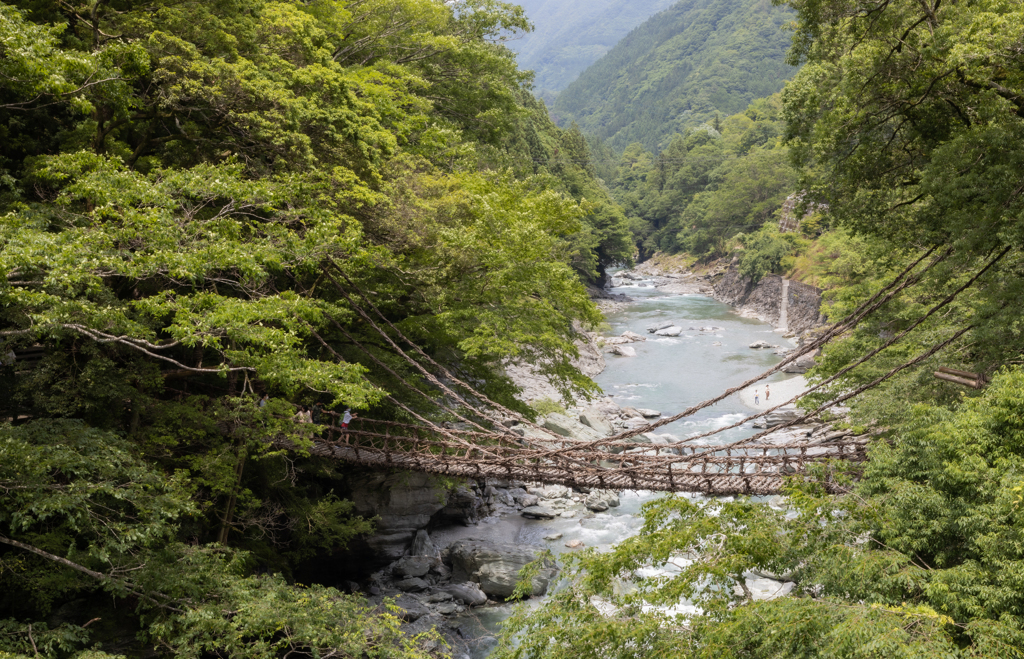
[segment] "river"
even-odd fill
[[[770,350],[751,350],[748,345],[759,340],[790,346],[768,323],[742,316],[731,307],[702,295],[669,295],[643,281],[609,290],[613,293],[624,293],[636,301],[623,309],[605,314],[610,327],[602,333],[615,337],[629,330],[647,337],[647,341],[629,344],[636,350],[637,357],[606,356],[607,368],[594,380],[621,406],[656,409],[668,416],[700,402],[763,371],[782,360]],[[637,532],[642,523],[639,513],[642,504],[662,494],[640,491],[621,492],[621,506],[581,518],[528,521],[517,532],[516,542],[547,545],[555,554],[573,551],[565,546],[574,539],[603,551]],[[735,423],[752,411],[736,394],[720,403],[656,431],[682,437]],[[505,605],[476,609],[459,622],[464,635],[480,639],[474,646],[473,659],[484,659],[493,648],[493,636],[515,605]],[[654,322],[672,320],[684,328],[694,327],[678,337],[655,337],[645,329]],[[754,431],[749,423],[708,439],[723,443],[749,437]],[[768,380],[769,384],[793,377],[779,373]],[[562,534],[557,541],[544,541],[545,536]],[[676,611],[693,611],[685,604]],[[714,331],[699,331],[713,326]]]

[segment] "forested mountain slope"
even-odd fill
[[[534,26],[533,32],[519,36],[507,44],[517,54],[520,68],[535,71],[535,94],[549,102],[584,70],[607,52],[631,30],[653,14],[673,4],[674,0],[648,0],[641,2],[626,0],[523,0],[519,3]]]
[[[597,135],[619,150],[636,141],[653,151],[665,148],[672,135],[720,115],[729,115],[742,111],[752,100],[775,94],[797,69],[784,61],[793,35],[784,26],[793,19],[789,9],[774,6],[767,0],[683,0],[637,27],[558,96],[552,112],[561,126],[574,119],[586,133]]]

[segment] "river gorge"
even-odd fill
[[[662,494],[643,491],[624,491],[613,494],[609,505],[591,500],[595,495],[562,487],[516,482],[486,482],[460,488],[424,512],[426,534],[414,528],[403,528],[396,545],[376,547],[393,555],[426,553],[438,557],[421,569],[424,583],[414,583],[405,557],[372,575],[370,591],[376,601],[395,595],[406,614],[408,632],[420,632],[438,624],[460,658],[483,659],[493,650],[500,624],[518,604],[500,603],[494,580],[509,582],[514,567],[531,559],[531,550],[548,549],[556,556],[586,547],[604,550],[637,532],[642,523],[641,506]],[[796,339],[764,321],[697,291],[707,289],[635,271],[611,279],[615,285],[606,291],[615,301],[604,303],[606,322],[595,341],[604,350],[604,369],[594,377],[605,395],[566,412],[572,422],[583,413],[597,416],[614,431],[637,427],[656,419],[655,412],[669,416],[761,372],[782,360],[779,356],[796,345]],[[744,391],[696,414],[659,429],[652,437],[658,441],[673,441],[735,423],[766,403],[762,397],[755,406],[753,391]],[[757,387],[773,386],[773,404],[803,390],[803,378],[779,372]],[[751,574],[746,585],[757,598],[788,593],[788,585]],[[749,422],[710,438],[715,443],[726,443],[749,437],[755,430]],[[476,589],[469,597],[451,589],[462,580],[479,583],[486,594]],[[653,329],[669,325],[681,329],[676,336],[657,335]],[[402,543],[411,533],[418,533],[412,550],[404,551]],[[364,512],[380,514],[382,509],[364,503]],[[625,357],[611,352],[621,345],[629,345]],[[692,614],[696,609],[683,603],[676,611]],[[550,588],[559,587],[552,569]],[[431,496],[408,491],[404,497]],[[541,599],[535,596],[526,605],[536,605]],[[639,409],[647,418],[629,415]],[[549,414],[551,422],[565,417]],[[537,593],[549,586],[547,578]]]

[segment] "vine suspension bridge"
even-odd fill
[[[766,415],[826,387],[897,342],[950,303],[1008,253],[1009,248],[997,254],[963,284],[877,348],[800,395],[730,425],[665,445],[636,441],[635,437],[696,413],[769,376],[853,328],[903,290],[918,283],[927,271],[952,253],[948,250],[932,258],[923,268],[918,268],[935,250],[927,252],[852,313],[766,371],[695,406],[651,424],[599,440],[585,441],[559,435],[492,401],[461,380],[406,338],[333,261],[327,277],[364,321],[383,337],[390,347],[424,377],[436,391],[426,391],[399,377],[405,386],[434,403],[443,394],[470,417],[445,408],[471,430],[450,428],[425,418],[392,397],[387,398],[415,419],[417,423],[359,419],[348,429],[340,429],[334,412],[324,413],[335,418],[314,441],[310,454],[378,468],[396,468],[470,478],[499,478],[599,488],[703,493],[713,495],[769,495],[780,491],[787,476],[808,474],[809,465],[835,460],[864,462],[868,439],[839,432],[778,443],[764,437],[808,421],[938,353],[972,328],[966,327],[864,385],[836,394],[813,410],[745,439],[721,445],[699,441]],[[826,489],[836,492],[842,488],[827,469],[816,474]],[[522,436],[507,429],[501,422],[510,419],[535,430]],[[399,376],[350,335],[350,339],[382,369]],[[325,348],[334,353],[328,343],[316,335]],[[355,303],[357,295],[366,306]]]

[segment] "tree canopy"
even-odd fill
[[[488,395],[527,414],[501,364],[517,357],[542,364],[566,392],[591,390],[595,385],[570,367],[577,328],[600,319],[584,288],[609,265],[632,257],[626,220],[594,177],[587,146],[578,131],[558,129],[535,100],[504,41],[529,27],[521,8],[494,0],[157,1],[54,2],[0,2],[0,417],[0,651],[63,656],[140,631],[136,642],[178,655],[278,656],[334,650],[345,656],[422,656],[419,639],[402,639],[397,621],[329,588],[291,584],[302,560],[336,551],[373,527],[343,497],[346,470],[306,455],[311,433],[295,420],[295,404],[360,409],[379,418],[450,420],[459,412],[362,317],[358,307],[372,306],[428,357],[477,384]],[[96,615],[48,626],[62,605]]]
[[[711,120],[718,114],[724,116],[740,112],[752,101],[775,94],[796,71],[784,58],[790,39],[783,26],[793,18],[788,10],[755,0],[682,0],[638,26],[559,94],[551,111],[561,122],[576,121],[584,131],[607,141],[613,148],[622,149],[636,141],[649,150],[660,151],[668,147],[675,134]]]

